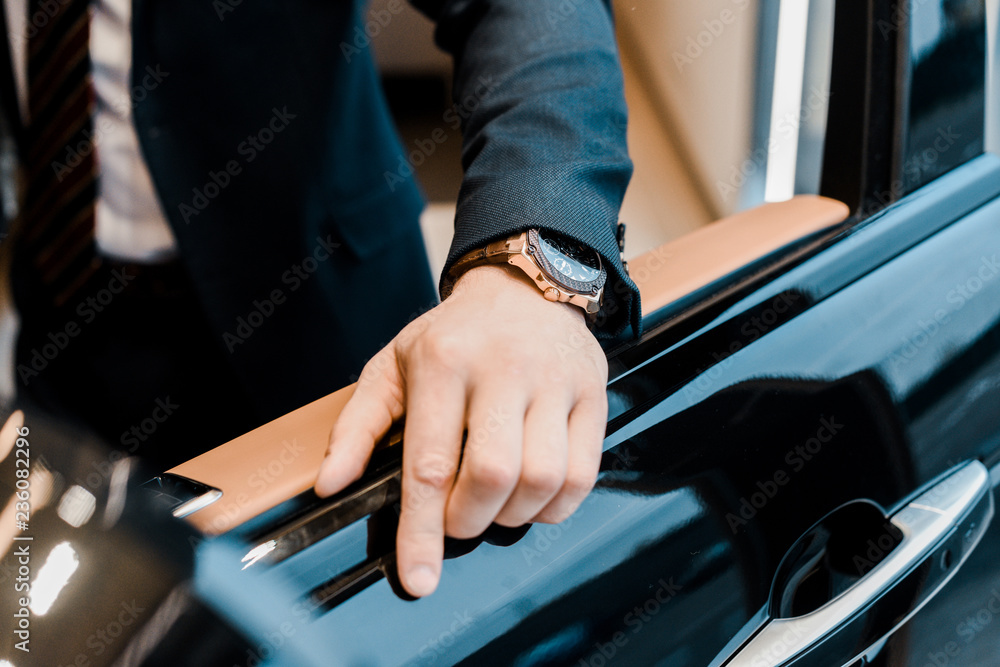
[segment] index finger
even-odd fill
[[[448,497],[454,483],[460,457],[466,407],[465,384],[457,377],[445,372],[431,372],[411,374],[407,395],[407,418],[404,430],[402,496],[399,526],[397,534],[397,558],[401,583],[416,598],[431,594],[438,584],[443,558],[445,511]]]

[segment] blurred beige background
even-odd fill
[[[730,179],[729,167],[742,161],[749,152],[753,59],[756,1],[726,0],[658,3],[615,2],[630,116],[629,147],[636,171],[626,197],[620,219],[628,225],[627,255],[635,256],[734,210],[735,200],[721,197],[715,182]],[[383,74],[387,77],[394,109],[406,105],[392,94],[392,81],[406,79],[429,82],[450,77],[450,59],[433,45],[433,24],[407,5],[374,39],[374,48]],[[457,182],[450,190],[446,182],[460,179],[460,137],[450,136],[416,169],[432,201],[422,220],[433,270],[443,266],[452,231]],[[737,6],[746,7],[717,35],[712,35],[711,43],[681,69],[672,54],[685,54],[688,37],[706,30],[704,22],[717,20],[721,11]],[[408,150],[442,124],[439,113],[417,113],[398,122]],[[373,11],[385,10],[389,0],[374,0]]]
[[[761,21],[775,21],[778,3],[767,0],[613,0],[630,114],[628,138],[635,171],[620,217],[628,226],[627,256],[634,256],[713,221],[764,200],[763,169],[753,179],[740,177],[739,166],[758,164],[761,128],[753,126],[769,109],[758,101],[756,72],[761,55]],[[431,201],[421,221],[432,267],[436,273],[443,265],[452,234],[455,200],[461,179],[459,134],[442,121],[442,110],[450,106],[450,59],[433,45],[433,24],[406,3],[374,40],[374,47],[407,150],[442,126],[449,136],[415,169]],[[811,0],[804,88],[826,86],[833,0]],[[802,121],[798,137],[799,164],[798,191],[809,191],[810,178],[817,180],[826,108]],[[987,141],[989,149],[1000,153],[1000,60],[995,39],[991,39],[991,86]],[[992,38],[996,37],[1000,0],[988,0]],[[385,10],[390,0],[373,0],[372,11]]]

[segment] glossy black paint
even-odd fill
[[[26,529],[13,531],[14,516],[5,514],[0,556],[0,662],[4,667],[134,665],[216,665],[243,658],[244,640],[198,599],[191,586],[195,571],[195,549],[201,540],[192,529],[171,517],[167,507],[140,488],[151,472],[135,458],[125,458],[84,433],[47,420],[28,405],[25,409],[23,446],[5,437],[0,445],[1,454],[11,445],[11,452],[0,459],[0,507],[15,507],[18,480],[26,480],[30,506]],[[29,598],[40,606],[23,607],[21,598]],[[30,470],[29,478],[17,477],[17,470]],[[28,469],[15,463],[28,460]],[[28,458],[16,453],[27,449]]]
[[[807,257],[793,254],[765,269],[754,267],[720,285],[711,285],[697,295],[698,301],[671,305],[649,316],[650,325],[640,343],[620,350],[609,358],[611,377],[609,388],[611,404],[609,433],[614,433],[658,396],[672,392],[683,383],[714,366],[743,347],[944,228],[1000,194],[1000,159],[988,154],[935,181],[911,197],[858,224],[846,226],[806,246]],[[634,370],[658,363],[657,370],[634,375]],[[651,383],[643,379],[652,374],[657,380]],[[668,355],[684,347],[684,353]]]
[[[621,349],[612,359],[612,414],[599,486],[571,520],[559,526],[532,526],[525,534],[494,529],[478,541],[452,541],[440,590],[426,600],[404,601],[391,578],[394,513],[388,508],[255,575],[303,596],[290,602],[302,642],[334,648],[338,664],[644,664],[705,665],[749,635],[762,620],[778,564],[797,539],[822,516],[848,502],[867,499],[888,510],[953,464],[973,457],[1000,466],[1000,263],[1000,159],[984,156],[948,174],[870,220],[802,249],[793,266],[774,265],[769,273],[744,276],[699,305],[666,314],[638,345]],[[891,641],[879,659],[910,665],[905,632]],[[997,647],[1000,637],[982,629],[975,640]],[[941,610],[949,590],[913,623]],[[324,588],[337,594],[323,602],[305,596]],[[997,568],[984,567],[980,575],[1000,584]],[[281,517],[280,509],[251,527],[257,530]]]

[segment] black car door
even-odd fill
[[[911,2],[898,11],[885,3],[838,3],[823,193],[848,204],[854,214],[840,226],[808,237],[644,316],[645,333],[639,342],[611,352],[610,410],[605,456],[597,488],[568,522],[519,530],[492,528],[480,540],[451,542],[440,590],[422,601],[402,600],[391,580],[391,491],[333,535],[267,568],[251,568],[251,573],[224,573],[213,596],[226,607],[226,595],[258,569],[258,583],[286,592],[270,599],[269,613],[241,616],[230,612],[260,638],[294,620],[295,639],[280,649],[263,643],[257,657],[277,664],[794,665],[995,665],[1000,652],[1000,523],[991,521],[995,486],[1000,484],[1000,158],[983,153],[985,16],[982,2]],[[909,49],[909,26],[922,12],[938,12],[947,22],[935,43],[917,55]],[[252,546],[274,529],[274,515],[252,522],[242,533]]]

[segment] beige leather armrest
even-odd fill
[[[355,389],[352,385],[305,406],[168,471],[221,489],[224,495],[217,501],[187,518],[195,527],[208,534],[223,533],[311,487],[326,450],[333,423]],[[802,196],[783,203],[768,204],[714,223],[633,259],[629,270],[641,290],[644,313],[649,313],[796,240],[844,221],[849,214],[848,206],[822,197]]]
[[[333,424],[355,388],[353,384],[302,407],[178,466],[167,472],[195,480],[222,490],[223,494],[219,500],[187,517],[189,522],[206,534],[221,534],[292,497],[312,487],[328,445]]]
[[[629,262],[630,275],[639,287],[644,315],[650,313],[795,241],[844,221],[851,214],[847,205],[829,198],[803,195],[784,202],[766,204],[717,221],[641,255]]]

